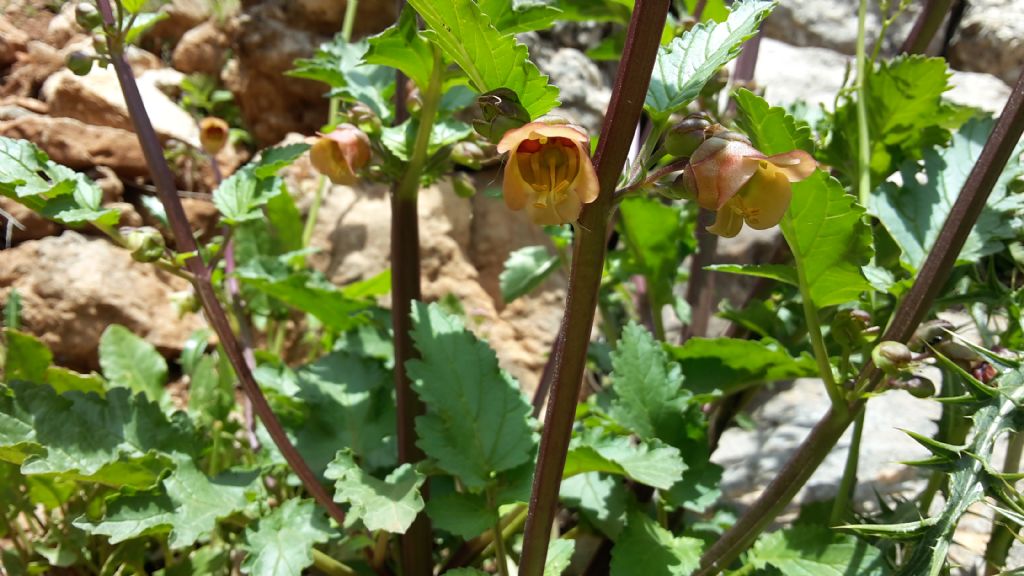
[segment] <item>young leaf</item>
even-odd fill
[[[59,394],[69,391],[76,390],[82,392],[93,392],[101,396],[105,395],[107,388],[107,383],[103,378],[94,372],[88,375],[79,373],[59,366],[49,366],[45,372],[45,381]]]
[[[666,352],[647,330],[638,324],[632,322],[623,329],[618,347],[612,354],[612,388],[616,397],[610,410],[610,416],[620,424],[646,439],[658,438],[674,444],[681,434],[685,438],[684,415],[690,394],[682,388],[683,379],[678,365],[670,361]]]
[[[464,71],[473,86],[480,94],[503,87],[513,90],[532,118],[536,118],[548,112],[557,105],[558,89],[548,84],[547,79],[528,58],[528,50],[512,36],[504,34],[492,25],[490,20],[474,0],[453,0],[449,2],[436,2],[432,0],[410,0],[409,4],[413,6],[431,29],[421,33],[436,44]]]
[[[292,163],[309,149],[311,145],[304,143],[296,143],[264,149],[260,154],[260,158],[256,161],[250,164],[254,174],[257,179],[271,178],[277,175],[278,171]]]
[[[213,355],[202,355],[189,375],[189,398],[188,411],[195,421],[204,425],[211,425],[216,421],[225,421],[235,403],[234,388],[229,380],[221,377],[216,368],[217,358]]]
[[[552,255],[545,246],[528,246],[511,252],[499,277],[499,283],[503,300],[506,304],[528,293],[541,284],[561,263],[560,256]]]
[[[674,359],[680,363],[686,384],[686,388],[696,395],[698,400],[711,398],[719,394],[727,394],[754,384],[817,375],[817,369],[814,360],[806,354],[794,359],[777,341],[769,339],[760,341],[725,338],[692,338],[680,346],[667,347]]]
[[[284,277],[266,272],[258,264],[254,263],[237,270],[236,274],[243,284],[254,288],[316,318],[329,328],[340,332],[344,332],[366,322],[368,318],[365,313],[372,304],[368,301],[349,297],[334,285],[307,272],[291,273]]]
[[[256,174],[258,168],[252,168],[246,167],[236,172],[221,183],[213,193],[213,201],[226,223],[235,224],[242,222],[263,219],[261,207],[273,197],[281,193],[282,180],[275,178],[259,178]],[[273,164],[263,167],[266,169]]]
[[[244,548],[248,553],[241,565],[242,572],[255,576],[300,576],[305,568],[313,563],[312,546],[317,543],[326,543],[333,533],[326,518],[313,501],[293,499],[285,502],[268,516],[246,529]]]
[[[420,494],[420,488],[427,478],[409,464],[403,464],[382,481],[367,474],[356,464],[351,450],[346,449],[338,452],[336,458],[329,464],[325,473],[326,478],[336,480],[334,501],[350,504],[349,515],[355,519],[361,520],[368,530],[373,531],[382,530],[393,533],[405,533],[425,504]]]
[[[549,545],[543,576],[561,576],[570,565],[575,547],[575,540],[571,539],[560,538],[552,540]]]
[[[438,305],[417,303],[412,312],[414,322],[413,337],[422,359],[408,361],[407,366],[415,390],[426,405],[427,413],[417,418],[418,445],[446,471],[458,477],[469,490],[480,491],[493,481],[493,475],[525,463],[530,459],[536,440],[529,418],[531,410],[511,376],[499,368],[495,352],[466,329],[461,320],[442,311]]]
[[[392,67],[399,70],[413,81],[423,90],[427,88],[433,65],[433,56],[429,43],[420,35],[415,12],[406,6],[402,11],[397,23],[368,40],[369,47],[363,59],[366,63]]]
[[[22,465],[22,474],[58,474],[65,478],[105,484],[115,487],[128,486],[139,489],[151,488],[170,464],[170,453],[192,453],[194,447],[194,432],[184,414],[178,413],[169,420],[155,404],[147,401],[143,395],[133,396],[127,388],[112,388],[105,397],[73,391],[59,395],[50,386],[18,382],[9,383],[10,394],[0,387],[0,459]]]
[[[366,41],[348,43],[339,32],[330,42],[322,44],[315,55],[309,59],[299,59],[294,62],[295,68],[286,75],[320,81],[332,88],[328,96],[337,97],[349,102],[363,102],[385,123],[389,123],[392,115],[391,104],[388,97],[393,91],[395,76],[393,68],[364,63],[363,59],[369,46]]]
[[[796,270],[791,266],[785,265],[763,264],[722,264],[720,265],[712,265],[705,267],[706,270],[730,273],[748,276],[764,278],[775,280],[782,283],[797,286],[798,282]]]
[[[991,119],[973,119],[965,124],[954,136],[951,145],[944,149],[924,150],[923,175],[917,162],[907,161],[900,168],[903,185],[885,182],[872,196],[872,209],[904,253],[900,259],[914,270],[920,268],[931,249],[994,125]],[[1023,142],[1017,146],[996,183],[958,258],[958,264],[973,263],[1002,249],[1005,241],[1016,237],[1017,233],[1012,218],[1024,205],[1019,195],[1008,192],[1010,183],[1024,174],[1024,167],[1018,159],[1024,148]]]
[[[107,500],[105,513],[102,519],[93,522],[84,516],[77,517],[72,524],[91,534],[107,535],[112,545],[125,540],[151,534],[169,532],[168,545],[173,549],[189,548],[201,537],[210,533],[215,527],[217,520],[242,510],[249,504],[247,493],[258,490],[258,473],[227,473],[211,479],[197,469],[190,458],[176,458],[176,469],[162,481],[163,488],[147,492],[117,495]]]
[[[751,137],[758,149],[767,155],[781,154],[798,148],[813,154],[814,148],[810,126],[787,113],[783,108],[770,106],[767,101],[745,88],[741,88],[735,92],[733,96],[741,113],[737,116],[737,123],[742,130]]]
[[[748,561],[759,569],[766,569],[770,564],[785,574],[805,574],[845,576],[883,576],[891,573],[880,551],[868,543],[853,536],[840,534],[827,527],[800,525],[784,530],[762,535],[751,549]]]
[[[645,102],[645,108],[655,121],[665,121],[674,112],[683,108],[697,97],[704,86],[720,68],[738,55],[743,42],[755,33],[762,20],[774,9],[775,2],[762,0],[744,0],[734,3],[728,19],[721,23],[710,21],[701,23],[674,40],[666,47],[660,47]]]
[[[102,334],[99,345],[99,362],[105,376],[112,386],[128,388],[133,393],[143,393],[152,401],[163,402],[166,397],[164,386],[167,381],[168,370],[166,362],[153,345],[140,338],[123,326],[112,324]]]
[[[640,574],[647,576],[689,576],[699,567],[699,559],[704,544],[700,539],[686,537],[675,537],[656,522],[641,512],[634,510],[628,514],[628,524],[612,548],[611,576],[630,576]]]

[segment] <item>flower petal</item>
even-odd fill
[[[741,230],[743,223],[742,216],[735,211],[731,205],[727,205],[717,212],[716,219],[713,225],[706,228],[707,231],[718,236],[728,238],[735,237]]]
[[[579,153],[579,170],[575,180],[571,186],[572,190],[571,195],[575,194],[582,203],[587,204],[592,202],[597,199],[600,191],[600,186],[594,165],[589,155],[584,148],[582,143],[577,142],[576,147]]]
[[[797,149],[783,154],[779,154],[767,157],[768,161],[775,165],[776,169],[784,174],[790,182],[800,181],[808,177],[814,172],[817,167],[816,161],[810,154],[805,151]]]
[[[578,197],[574,194],[568,194],[566,198],[560,203],[553,205],[549,204],[543,207],[539,207],[533,203],[527,205],[526,210],[533,222],[539,225],[561,225],[567,223],[575,222],[578,218],[582,208],[582,205]]]
[[[497,146],[498,153],[504,153],[515,149],[523,140],[532,139],[559,137],[563,137],[578,142],[589,142],[588,136],[579,129],[567,124],[550,124],[543,122],[530,122],[520,127],[507,131],[500,140]]]
[[[747,185],[741,190],[736,199],[743,213],[743,218],[750,227],[759,230],[768,229],[778,224],[788,209],[791,197],[791,185],[784,172],[771,167],[764,170],[760,170],[752,177]]]
[[[512,210],[520,210],[530,204],[530,198],[534,195],[534,191],[530,185],[525,181],[520,173],[515,151],[514,149],[505,164],[502,189],[505,202],[508,207]]]

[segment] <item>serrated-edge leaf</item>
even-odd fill
[[[341,450],[328,466],[325,474],[326,478],[336,480],[334,500],[340,503],[348,503],[351,507],[349,512],[351,516],[362,521],[370,531],[382,530],[393,533],[404,534],[424,506],[424,501],[420,494],[420,488],[427,478],[408,463],[399,466],[383,481],[373,477],[363,471],[356,463],[350,450]]]

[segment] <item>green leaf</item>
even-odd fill
[[[266,205],[266,211],[267,219],[274,229],[276,238],[280,246],[280,251],[285,253],[302,250],[302,236],[304,223],[292,196],[286,189],[282,189],[281,193],[270,198]]]
[[[873,252],[870,227],[863,220],[864,209],[846,192],[838,181],[818,170],[807,179],[792,184],[792,201],[780,226],[796,259],[798,275],[804,275],[813,302],[818,308],[844,303],[858,298],[861,292],[869,290],[870,286],[861,269],[869,263]],[[739,122],[758,149],[769,155],[810,148],[807,128],[777,107],[768,107],[764,100],[748,92],[740,91],[737,95]]]
[[[333,533],[325,517],[312,500],[293,499],[285,502],[268,516],[259,520],[254,527],[247,528],[243,547],[248,553],[241,565],[242,572],[256,576],[300,576],[305,568],[313,563],[313,545],[326,543]]]
[[[615,476],[593,472],[586,472],[563,480],[560,490],[560,498],[568,505],[579,509],[582,514],[592,524],[613,540],[617,538],[624,526],[628,496],[626,488]]]
[[[45,372],[45,381],[59,394],[69,391],[75,390],[83,392],[93,392],[101,396],[105,394],[107,389],[107,383],[103,378],[94,372],[88,375],[79,373],[59,366],[49,366]]]
[[[288,166],[310,149],[310,145],[305,143],[295,143],[286,145],[268,148],[261,151],[259,159],[249,165],[252,169],[253,175],[258,179],[263,179],[275,177],[278,171]]]
[[[555,270],[562,264],[559,256],[551,254],[545,246],[528,246],[516,250],[510,253],[503,270],[499,276],[499,282],[503,300],[506,304],[528,293],[538,286]]]
[[[167,11],[155,12],[139,13],[135,19],[134,24],[125,32],[125,42],[129,44],[135,43],[157,23],[171,17]]]
[[[675,537],[643,513],[634,510],[629,513],[627,525],[612,549],[612,557],[610,571],[611,576],[630,576],[640,574],[647,576],[688,576],[699,567],[699,560],[703,545],[700,539],[685,537]]]
[[[217,370],[217,358],[212,355],[202,355],[189,375],[189,398],[188,411],[195,421],[203,425],[211,425],[217,421],[225,421],[228,415],[235,404],[234,387],[229,380],[221,377]]]
[[[435,2],[431,0],[410,0],[409,4],[413,6],[431,29],[421,33],[436,44],[465,72],[471,84],[480,94],[503,87],[513,90],[532,118],[541,116],[557,106],[558,89],[548,84],[547,79],[528,58],[528,50],[512,36],[504,34],[495,27],[474,0],[454,0],[450,2]]]
[[[575,438],[570,448],[563,473],[565,478],[588,472],[602,472],[624,476],[646,485],[665,490],[680,480],[687,466],[683,461],[679,450],[656,439],[635,443],[629,436],[602,436],[598,430],[584,432],[582,436]]]
[[[674,445],[686,434],[684,416],[691,393],[682,388],[683,379],[678,365],[670,361],[665,350],[644,327],[631,321],[623,330],[617,349],[612,354],[612,388],[616,397],[612,404],[609,414],[617,422],[645,439],[659,438]]]
[[[664,306],[672,303],[672,292],[682,254],[679,239],[686,236],[680,233],[682,222],[679,208],[671,205],[665,205],[656,200],[644,198],[631,198],[622,202],[620,206],[622,228],[628,240],[628,248],[635,262],[649,283],[648,288],[654,308],[659,311]]]
[[[785,265],[763,264],[722,264],[720,265],[712,265],[705,267],[706,270],[730,273],[748,276],[764,278],[775,280],[782,283],[797,286],[798,282],[796,270],[791,266]]]
[[[434,527],[448,532],[467,540],[475,537],[493,528],[498,519],[498,511],[488,505],[486,498],[483,494],[476,494],[455,492],[437,497],[432,496],[426,507],[427,513],[430,517]]]
[[[555,539],[550,542],[547,555],[543,576],[561,576],[570,565],[575,548],[575,540],[571,539]]]
[[[481,11],[489,17],[491,23],[503,34],[510,35],[537,30],[548,29],[562,14],[562,10],[548,3],[536,0],[520,1],[498,0],[478,0]]]
[[[994,121],[975,119],[965,124],[954,136],[951,145],[946,149],[924,151],[923,172],[917,162],[909,161],[900,166],[903,187],[887,181],[872,196],[872,209],[904,253],[900,259],[916,272],[922,266],[950,212],[993,127]],[[958,264],[975,263],[984,257],[1002,250],[1006,240],[1016,238],[1017,232],[1013,218],[1024,206],[1021,196],[1009,192],[1010,183],[1024,174],[1019,158],[1024,149],[1024,144],[1019,143],[995,185],[957,260]]]
[[[410,78],[423,90],[427,88],[433,65],[433,57],[430,45],[419,32],[415,11],[404,7],[397,23],[368,40],[369,46],[363,59],[367,63],[391,67],[397,69]]]
[[[721,495],[721,485],[723,470],[720,466],[709,461],[710,454],[704,453],[700,457],[687,453],[688,458],[692,463],[684,475],[682,480],[678,482],[668,490],[661,493],[667,505],[673,507],[681,507],[702,514],[718,501]]]
[[[189,453],[194,449],[194,432],[185,414],[177,413],[168,419],[156,404],[147,401],[143,395],[132,396],[126,388],[112,388],[105,397],[73,391],[58,395],[51,386],[12,382],[7,391],[0,386],[0,459],[22,465],[22,474],[60,474],[65,478],[100,483],[115,487],[128,486],[139,489],[151,488],[170,463],[168,454]]]
[[[168,544],[173,550],[192,546],[200,537],[210,534],[220,519],[242,510],[248,505],[247,494],[258,489],[258,473],[226,473],[212,479],[196,469],[194,462],[187,458],[176,458],[176,469],[162,481],[163,489],[126,495],[118,494],[107,500],[105,514],[101,520],[92,521],[83,516],[74,520],[74,525],[90,533],[108,536],[111,544],[150,534],[169,532]]]
[[[890,573],[884,558],[877,548],[851,535],[840,534],[827,527],[800,525],[761,536],[751,550],[748,561],[760,570],[770,565],[780,570],[783,574],[797,576],[882,576]]]
[[[221,183],[213,193],[213,201],[226,223],[232,224],[264,218],[261,208],[273,197],[281,193],[282,180],[274,178],[260,178],[256,176],[256,168],[246,167],[236,172]]]
[[[728,16],[729,12],[723,0],[710,0],[706,2],[701,15],[701,20],[713,20],[717,22],[723,22]],[[694,15],[699,0],[683,0],[688,14]]]
[[[746,89],[742,88],[735,92],[733,96],[741,113],[737,118],[737,123],[742,130],[751,137],[757,148],[767,155],[774,155],[798,149],[813,153],[814,148],[810,126],[788,114],[784,108],[770,106],[767,101]]]
[[[164,386],[167,381],[168,370],[166,362],[153,345],[140,338],[123,326],[112,323],[102,334],[99,345],[99,361],[104,374],[111,386],[128,388],[134,393],[144,393],[152,401],[162,402],[166,397]]]
[[[22,301],[20,293],[12,286],[7,295],[7,300],[4,306],[3,315],[3,321],[2,326],[6,328],[17,330],[21,328]]]
[[[410,464],[402,464],[382,481],[367,474],[354,462],[352,450],[345,449],[338,452],[336,458],[329,464],[325,473],[326,478],[336,480],[334,501],[351,505],[349,515],[354,519],[361,520],[369,531],[383,530],[388,532],[404,534],[425,505],[419,490],[427,478]]]
[[[710,21],[700,23],[666,46],[659,49],[644,107],[656,122],[666,121],[670,114],[685,107],[697,97],[704,86],[720,68],[738,55],[743,42],[756,32],[761,22],[774,8],[776,2],[761,0],[745,0],[734,3],[728,18],[723,24]]]
[[[873,250],[870,228],[864,220],[864,210],[836,179],[819,170],[806,179],[792,185],[793,199],[780,226],[797,262],[797,272],[804,275],[811,299],[818,308],[835,305],[857,300],[862,292],[872,289],[861,268],[870,262]]]
[[[372,304],[366,300],[351,298],[332,284],[307,272],[298,272],[282,277],[268,273],[254,263],[236,271],[237,277],[245,284],[315,317],[328,327],[339,332],[344,332],[366,322],[368,318],[365,313]]]
[[[392,115],[389,99],[394,89],[395,74],[392,68],[362,62],[369,46],[366,41],[347,43],[342,34],[338,33],[331,41],[321,45],[312,59],[296,59],[294,63],[295,68],[286,74],[290,76],[315,80],[323,82],[333,89],[329,92],[329,97],[338,97],[347,102],[363,102],[385,123],[389,123]]]
[[[122,0],[121,4],[127,12],[131,14],[135,14],[139,13],[146,4],[146,0]]]
[[[6,328],[3,332],[5,338],[6,350],[4,370],[7,381],[21,380],[39,383],[45,382],[46,370],[52,362],[53,356],[48,347],[41,341],[29,334]]]
[[[728,338],[691,338],[680,346],[667,346],[673,358],[681,364],[686,388],[697,396],[696,400],[709,399],[721,394],[728,394],[758,383],[813,376],[817,374],[817,368],[813,359],[806,353],[794,359],[778,342],[767,338],[760,341]]]
[[[536,441],[530,418],[531,409],[512,377],[500,369],[494,351],[467,330],[461,320],[442,311],[438,305],[417,303],[412,312],[414,323],[412,335],[422,358],[407,361],[406,365],[415,390],[426,406],[427,414],[416,418],[418,445],[446,471],[458,477],[469,490],[479,491],[491,483],[494,474],[514,468],[530,460]]]
[[[418,125],[418,119],[410,119],[397,126],[383,128],[381,134],[381,142],[394,156],[403,161],[408,161],[415,141]],[[457,143],[470,135],[473,131],[471,126],[463,122],[449,118],[434,122],[431,128],[431,135],[427,151],[428,156],[432,156],[439,151],[442,147]]]

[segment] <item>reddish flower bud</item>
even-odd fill
[[[369,162],[371,154],[370,141],[367,135],[353,125],[347,123],[338,125],[335,130],[327,134],[321,134],[310,150],[310,159],[314,167],[336,184],[352,185],[359,179],[355,174]]]

